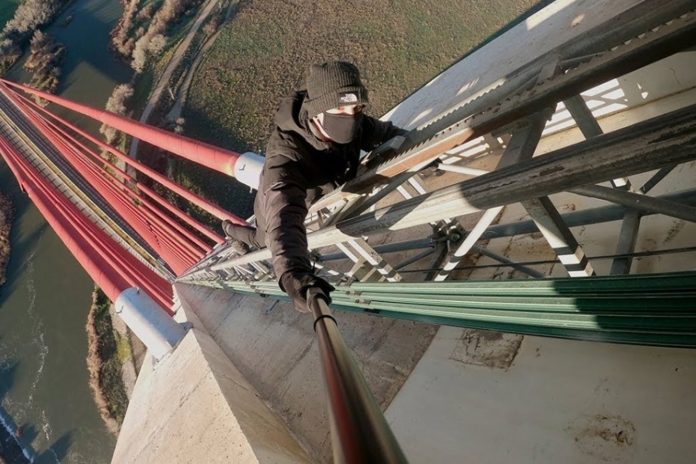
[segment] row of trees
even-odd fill
[[[31,40],[30,56],[24,64],[24,68],[32,73],[31,86],[38,89],[53,93],[58,86],[61,70],[60,66],[65,53],[65,47],[61,44],[56,42],[51,36],[40,31],[36,31]]]
[[[0,34],[0,74],[6,72],[21,56],[22,52],[22,48],[35,32],[37,28],[50,22],[59,10],[71,0],[25,0],[16,10],[13,18],[6,23]]]
[[[132,68],[137,72],[142,72],[149,56],[156,55],[162,51],[168,41],[165,34],[170,26],[187,10],[201,3],[202,0],[164,0],[155,11],[154,3],[150,3],[138,11],[141,0],[122,0],[124,11],[122,18],[112,33],[112,44],[115,51],[125,59],[130,59]]]
[[[13,213],[13,206],[9,198],[0,191],[0,285],[5,284],[5,273],[7,264],[8,264],[10,252],[10,231]]]
[[[124,58],[131,56],[134,46],[135,40],[131,35],[133,28],[147,17],[148,21],[152,16],[153,3],[149,4],[138,12],[138,8],[140,4],[141,0],[122,0],[123,9],[123,13],[119,22],[112,32],[111,39],[114,50]],[[144,30],[141,26],[137,31],[141,31],[140,36],[144,35]]]

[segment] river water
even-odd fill
[[[40,463],[109,463],[116,439],[109,434],[100,417],[89,389],[86,363],[87,345],[85,325],[93,283],[27,198],[19,190],[7,166],[0,160],[0,188],[10,195],[16,207],[16,216],[12,233],[12,251],[6,284],[0,288],[0,440],[21,426],[20,442],[26,453]],[[59,94],[102,109],[115,84],[129,81],[131,74],[128,67],[114,59],[107,49],[110,32],[122,11],[119,0],[75,0],[47,31],[67,47]],[[8,77],[13,80],[20,80],[27,76],[16,66]],[[74,17],[68,25],[62,24],[68,16]]]

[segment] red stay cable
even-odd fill
[[[154,170],[137,161],[130,158],[125,154],[103,142],[69,122],[51,113],[26,97],[9,91],[0,84],[0,91],[4,91],[7,95],[25,115],[27,110],[19,99],[24,101],[52,119],[67,127],[99,147],[111,153],[119,159],[139,172],[147,176],[193,204],[221,219],[228,219],[235,223],[246,224],[246,222],[234,215],[222,209],[205,199],[185,189]],[[211,231],[188,215],[181,213],[180,217],[193,227],[219,243],[224,242],[223,238]]]
[[[106,250],[114,246],[124,251],[114,240],[84,217],[75,206],[59,193],[55,187],[46,185],[46,182],[34,168],[21,158],[8,143],[0,138],[0,147],[8,164],[14,173],[19,174],[18,178],[38,208],[57,233],[94,280],[113,301],[121,292],[132,285],[126,275],[136,269],[142,280],[132,283],[140,286],[166,309],[169,309],[171,288],[169,284],[129,254],[123,252],[119,257],[123,263],[123,255],[130,257],[130,262],[123,266],[112,260]],[[103,245],[95,247],[95,242],[83,233],[89,230],[90,234],[100,235],[98,243]],[[86,241],[76,240],[81,235]],[[74,221],[77,216],[81,221]]]
[[[97,109],[19,84],[4,79],[0,79],[5,85],[20,89],[63,107],[75,111],[151,144],[169,151],[193,162],[229,175],[234,174],[234,165],[240,153],[230,151],[157,128],[131,120],[125,117]],[[221,219],[227,219],[238,224],[247,224],[244,220],[214,205],[210,204],[214,209],[204,209]],[[116,155],[113,148],[108,149]]]

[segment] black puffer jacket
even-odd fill
[[[258,231],[265,235],[265,241],[273,256],[273,268],[279,279],[287,272],[297,276],[310,276],[312,271],[309,259],[306,232],[304,221],[310,204],[356,175],[361,150],[371,150],[402,131],[388,122],[383,122],[367,116],[362,117],[362,126],[356,138],[349,144],[341,145],[318,140],[309,129],[307,113],[302,107],[306,92],[300,91],[282,101],[275,118],[276,126],[267,145],[265,162],[254,206]]]

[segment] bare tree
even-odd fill
[[[8,38],[0,40],[0,75],[2,74],[13,64],[20,58],[22,52],[20,47],[12,40]]]
[[[139,73],[143,71],[147,58],[147,51],[149,43],[149,36],[143,36],[136,41],[133,49],[131,66],[135,71]]]
[[[17,9],[13,18],[6,23],[3,29],[3,34],[7,34],[12,32],[23,33],[32,31],[38,26],[44,24],[50,20],[55,12],[56,12],[63,2],[58,0],[25,0]]]
[[[32,77],[30,82],[30,86],[53,93],[59,85],[59,80],[61,73],[60,65],[62,61],[65,51],[65,47],[61,44],[57,42],[49,35],[37,30],[33,35],[30,44],[31,53],[24,65],[25,69],[32,72]]]
[[[114,88],[111,96],[108,100],[105,107],[106,110],[120,115],[125,115],[127,110],[126,105],[127,101],[134,95],[134,88],[129,84],[120,84]],[[121,134],[111,127],[103,124],[100,128],[100,132],[104,135],[107,144],[114,144]]]
[[[119,22],[112,32],[112,45],[116,51],[125,57],[131,55],[135,41],[129,40],[129,34],[133,25],[133,20],[140,2],[140,0],[122,0],[124,7],[123,13]]]
[[[185,119],[186,118],[180,117],[176,119],[174,127],[174,132],[178,134],[183,134],[184,131]]]
[[[147,21],[151,19],[153,15],[154,11],[154,3],[150,3],[144,7],[137,15],[137,19],[140,21]]]
[[[167,42],[167,38],[161,34],[156,34],[150,41],[148,45],[148,50],[152,55],[156,55],[160,53],[164,48]]]
[[[148,52],[155,54],[159,52],[163,47],[156,52],[152,51],[158,49],[160,43],[156,42],[152,48],[150,44],[156,36],[161,36],[175,19],[184,13],[186,9],[196,4],[200,3],[200,0],[164,0],[161,6],[152,19],[147,30],[142,37],[137,40],[133,49],[131,67],[138,72],[142,72],[148,57]]]

